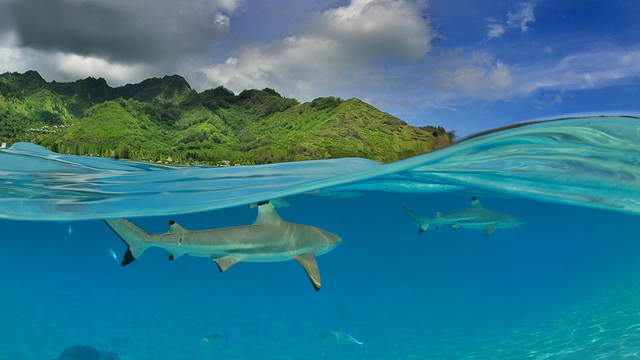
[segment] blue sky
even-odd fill
[[[640,2],[635,0],[534,0],[530,1],[370,0],[267,1],[237,0],[0,0],[0,72],[36,69],[48,80],[71,81],[89,76],[106,78],[110,85],[116,86],[174,73],[183,75],[197,91],[222,85],[237,93],[248,88],[272,87],[285,96],[305,101],[321,96],[357,97],[414,125],[441,125],[461,136],[514,123],[577,114],[639,114],[640,86]]]

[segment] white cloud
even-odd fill
[[[19,50],[17,47],[18,40],[15,32],[10,31],[4,34],[0,34],[0,69],[2,69],[3,65],[9,69],[13,66],[17,65],[21,60],[21,55]]]
[[[267,44],[251,45],[238,50],[231,60],[203,68],[202,71],[213,85],[223,85],[235,91],[251,88],[273,87],[285,94],[303,99],[324,95],[329,91],[334,95],[337,87],[349,85],[357,79],[362,80],[372,76],[376,62],[397,63],[416,60],[422,57],[429,51],[433,35],[428,22],[422,15],[424,8],[406,0],[353,0],[349,5],[324,11],[318,14],[296,35]]]
[[[531,23],[535,22],[535,15],[534,10],[535,6],[535,2],[521,2],[515,4],[513,9],[512,9],[507,13],[505,22],[496,21],[496,20],[492,18],[487,19],[487,39],[499,38],[509,30],[514,29],[518,29],[523,33],[527,32]]]
[[[57,53],[51,57],[52,64],[54,64],[56,70],[67,77],[72,78],[101,77],[108,79],[118,85],[123,84],[134,78],[139,78],[148,68],[144,65],[136,65],[112,63],[100,58],[87,56],[83,56],[72,54]]]
[[[603,48],[570,55],[554,63],[531,66],[521,66],[516,69],[518,81],[517,91],[520,95],[531,94],[542,89],[553,89],[562,91],[595,89],[618,84],[622,84],[640,78],[640,48]]]
[[[507,100],[515,98],[531,98],[537,108],[548,107],[563,102],[564,95],[570,91],[597,89],[609,86],[628,84],[640,79],[640,47],[633,48],[603,48],[573,54],[558,60],[532,64],[516,64],[508,65],[485,53],[477,52],[466,56],[460,51],[448,52],[433,60],[432,67],[425,68],[420,92],[424,94],[426,106],[453,109],[459,105],[479,100],[484,101]]]
[[[499,24],[494,23],[490,23],[486,25],[488,29],[487,36],[489,39],[493,38],[497,38],[503,35],[506,31],[504,26]]]
[[[510,27],[515,28],[519,28],[524,34],[529,28],[529,23],[533,23],[535,21],[534,8],[534,2],[517,3],[515,11],[510,11],[507,15],[507,23]]]
[[[441,103],[463,98],[468,99],[477,99],[492,100],[501,99],[509,96],[509,91],[515,80],[508,65],[494,59],[486,54],[478,53],[474,53],[470,58],[466,59],[462,58],[449,57],[445,62],[453,66],[444,67],[437,71],[437,80],[435,84],[440,90],[438,98]]]
[[[427,21],[420,16],[420,8],[406,0],[352,0],[350,5],[328,10],[317,16],[311,21],[306,32],[308,36],[329,39],[341,46],[348,49],[350,54],[362,57],[373,57],[415,59],[419,58],[429,51],[431,36]]]

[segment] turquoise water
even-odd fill
[[[88,345],[116,353],[124,359],[640,359],[640,120],[631,116],[566,119],[532,124],[478,136],[433,153],[386,165],[358,158],[229,168],[181,167],[63,155],[24,143],[0,150],[2,251],[0,255],[0,359],[54,359],[69,345]],[[184,256],[169,263],[166,251],[153,247],[127,267],[121,267],[109,253],[111,248],[120,258],[127,247],[100,219],[125,216],[151,233],[165,233],[169,219],[193,230],[252,224],[257,212],[246,204],[283,197],[289,205],[277,209],[284,221],[313,225],[341,236],[344,242],[330,253],[317,257],[324,286],[315,293],[301,267],[293,261],[270,263],[240,263],[222,274],[209,259]],[[443,227],[418,234],[418,225],[400,209],[402,205],[430,217],[465,210],[474,195],[487,207],[525,220],[523,225],[486,236],[484,230]],[[319,335],[336,330],[367,341],[365,349],[319,341]],[[200,338],[217,333],[229,337],[213,346],[203,346]]]

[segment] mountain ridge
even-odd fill
[[[47,82],[35,71],[31,70],[24,73],[0,73],[0,139],[4,142],[29,141],[63,153],[149,160],[166,162],[211,164],[228,163],[252,164],[343,157],[364,157],[384,162],[395,161],[449,145],[453,136],[441,127],[414,127],[356,98],[345,100],[334,97],[324,97],[301,103],[295,99],[283,97],[271,88],[245,90],[237,95],[222,86],[197,93],[180,75],[171,75],[117,87],[110,87],[105,79],[90,77],[72,82]]]

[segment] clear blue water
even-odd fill
[[[640,135],[640,120],[632,117],[571,119],[533,124],[472,138],[436,152],[385,166],[361,158],[232,168],[176,167],[54,154],[27,143],[0,150],[2,251],[0,255],[0,359],[54,359],[69,345],[89,345],[117,353],[124,359],[640,359]],[[170,263],[164,250],[153,248],[124,268],[110,256],[109,248],[121,256],[127,247],[100,219],[125,216],[152,233],[164,233],[171,219],[192,230],[251,224],[257,212],[245,205],[256,201],[285,196],[290,206],[277,209],[283,220],[316,226],[342,236],[343,244],[318,259],[324,287],[315,293],[302,269],[293,261],[270,263],[241,263],[221,274],[209,259],[184,256]],[[401,210],[402,205],[429,216],[466,209],[472,195],[479,197],[485,207],[524,219],[523,225],[486,236],[484,230],[443,227],[418,234],[418,225]],[[366,349],[323,342],[317,337],[329,331],[342,331],[366,342]],[[201,337],[217,333],[229,336],[216,346],[202,346]]]

